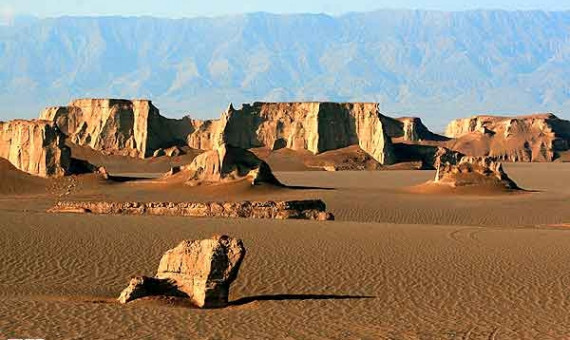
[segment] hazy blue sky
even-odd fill
[[[260,11],[279,13],[304,12],[338,14],[353,11],[365,11],[383,8],[403,8],[449,10],[461,10],[483,8],[516,10],[521,9],[566,10],[570,9],[570,0],[479,0],[475,1],[449,0],[305,0],[274,1],[270,0],[212,0],[208,1],[182,0],[59,0],[55,1],[47,0],[0,0],[0,16],[9,17],[15,14],[31,14],[39,16],[82,15],[147,15],[171,17],[210,16]]]

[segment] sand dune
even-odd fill
[[[289,186],[312,186],[302,189],[253,186],[246,182],[194,187],[148,181],[107,182],[97,175],[72,176],[52,182],[62,190],[32,195],[6,191],[0,197],[0,338],[76,339],[81,338],[177,338],[428,339],[561,339],[570,336],[566,269],[570,269],[570,243],[569,238],[570,164],[546,163],[542,164],[505,164],[505,171],[522,187],[536,191],[519,195],[493,196],[421,195],[406,191],[407,187],[422,183],[434,177],[434,171],[277,172],[276,177]],[[199,310],[165,299],[149,299],[121,307],[114,300],[133,274],[153,275],[160,255],[183,239],[203,238],[223,233],[242,238],[249,252],[231,292],[232,307],[216,310]],[[58,199],[167,201],[322,198],[338,221],[326,222],[220,219],[144,216],[55,215],[44,212]]]

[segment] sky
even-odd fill
[[[335,15],[356,11],[368,11],[386,8],[411,9],[424,9],[454,11],[479,9],[529,10],[533,9],[548,10],[570,10],[570,0],[432,0],[291,0],[283,1],[261,0],[158,0],[8,0],[0,0],[0,17],[6,19],[18,15],[32,15],[42,17],[50,17],[67,15],[78,16],[116,15],[131,16],[149,15],[163,17],[180,17],[213,16],[227,15],[261,11],[275,13],[325,13]]]

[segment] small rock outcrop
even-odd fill
[[[72,102],[67,106],[46,108],[40,115],[41,119],[53,121],[60,130],[75,144],[89,147],[107,154],[113,154],[143,158],[152,156],[157,149],[170,147],[174,145],[185,145],[187,137],[193,130],[191,119],[185,118],[180,120],[168,119],[160,115],[159,111],[149,100],[95,99],[80,99]]]
[[[436,172],[434,183],[454,187],[465,187],[470,186],[481,187],[486,186],[509,190],[518,190],[519,188],[514,181],[510,179],[504,171],[500,162],[490,157],[462,157],[456,164],[449,161],[444,162],[440,162]]]
[[[167,251],[162,257],[155,277],[138,277],[132,278],[127,288],[123,290],[119,298],[119,303],[126,303],[145,296],[154,296],[158,295],[186,297],[196,306],[202,308],[216,308],[228,306],[230,285],[236,280],[240,266],[246,254],[246,250],[241,240],[232,238],[226,235],[202,240],[184,240],[176,247]]]
[[[241,180],[247,180],[253,185],[264,183],[276,185],[281,185],[279,181],[274,176],[268,164],[260,159],[253,153],[238,147],[223,144],[216,149],[202,153],[195,158],[190,165],[182,167],[181,172],[179,176],[187,176],[186,184],[194,186],[197,185],[226,183]]]
[[[505,117],[484,115],[463,119],[454,120],[446,127],[446,136],[456,139],[447,146],[453,149],[470,156],[480,157],[489,156],[503,161],[520,162],[550,162],[557,158],[559,152],[570,150],[570,122],[560,119],[551,113],[523,116]]]
[[[66,175],[70,166],[71,160],[71,154],[69,149],[64,144],[64,137],[52,122],[40,120],[15,120],[7,122],[0,122],[0,157],[6,159],[18,169],[33,175],[44,177],[57,177]]]
[[[202,217],[244,218],[267,219],[300,219],[324,221],[334,220],[334,216],[326,211],[326,204],[321,200],[299,200],[297,201],[266,201],[220,202],[195,203],[151,202],[147,203],[141,202],[71,202],[61,201],[47,211],[53,213],[82,213],[105,214],[146,215],[171,216]]]

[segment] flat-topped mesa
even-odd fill
[[[485,156],[490,156],[506,161],[551,161],[557,158],[557,153],[570,149],[570,122],[560,119],[551,113],[522,116],[505,117],[501,116],[482,115],[453,121],[446,127],[446,136],[457,139],[449,146],[467,155],[480,157]]]
[[[186,184],[193,186],[207,184],[216,184],[232,182],[242,180],[247,180],[253,185],[265,183],[281,186],[281,184],[274,176],[268,164],[260,159],[251,152],[241,148],[224,144],[213,150],[207,151],[197,156],[190,165],[185,166],[181,168],[180,172],[174,175],[179,178],[186,177]]]
[[[7,122],[0,122],[0,157],[6,159],[18,169],[33,175],[44,177],[56,177],[66,175],[70,166],[71,160],[70,150],[64,144],[64,137],[53,122],[42,120],[16,120]]]
[[[187,118],[179,120],[168,119],[160,115],[158,110],[149,100],[97,99],[81,99],[71,102],[68,106],[47,108],[39,114],[42,119],[53,121],[64,134],[69,137],[72,143],[85,146],[110,154],[125,155],[142,158],[152,156],[157,149],[186,144],[186,138],[193,130],[191,121]]]
[[[500,162],[491,157],[462,157],[456,164],[451,161],[439,161],[434,183],[438,184],[447,185],[453,187],[490,187],[506,190],[519,190],[518,185],[512,180],[508,176],[504,171]]]
[[[394,159],[390,140],[385,133],[378,104],[374,103],[328,103],[324,102],[270,103],[255,102],[251,105],[246,103],[239,111],[230,106],[219,121],[211,121],[199,127],[195,133],[188,138],[190,147],[198,148],[206,145],[214,149],[216,144],[223,143],[245,149],[260,147],[265,147],[275,150],[288,147],[293,150],[307,150],[316,154],[353,145],[357,145],[381,164],[391,164]]]

